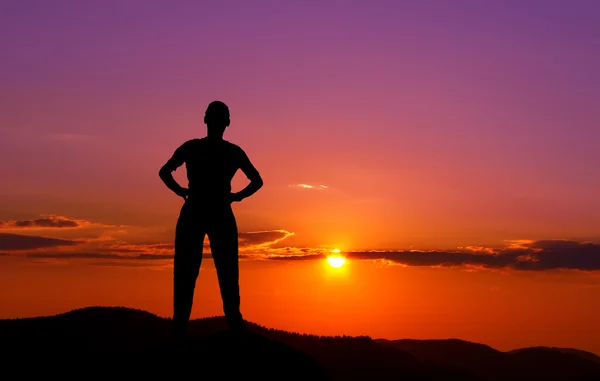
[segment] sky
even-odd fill
[[[92,305],[124,305],[169,317],[172,312],[172,263],[174,228],[182,202],[161,183],[157,171],[183,142],[206,135],[203,118],[207,103],[219,99],[229,106],[232,120],[224,138],[243,148],[264,179],[263,189],[234,207],[239,229],[242,311],[246,319],[273,328],[325,335],[367,335],[378,338],[457,338],[484,343],[501,350],[540,345],[573,347],[600,353],[600,187],[599,112],[600,86],[600,5],[595,1],[441,1],[145,1],[7,0],[0,5],[0,318],[48,315]],[[193,318],[223,314],[216,275],[207,245],[195,297]],[[347,260],[336,269],[326,261],[335,249]],[[242,189],[248,181],[238,172],[232,188]],[[184,166],[174,176],[186,186]]]

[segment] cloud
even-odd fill
[[[29,253],[24,256],[31,258],[58,259],[118,259],[122,257],[116,254],[98,253],[87,253],[71,252],[67,253],[57,252],[40,252],[36,253]]]
[[[131,258],[131,254],[141,254],[154,256],[159,255],[165,255],[172,258],[174,251],[174,243],[153,243],[149,244],[137,243],[130,243],[122,241],[108,240],[102,240],[95,242],[90,242],[87,248],[99,252],[113,253]],[[280,242],[295,234],[285,230],[270,230],[265,231],[240,232],[238,235],[238,243],[240,252],[249,253],[255,253],[270,250],[271,246]],[[202,245],[204,253],[210,253],[210,242],[205,240]],[[212,256],[208,255],[209,259]]]
[[[239,233],[238,235],[239,243],[240,247],[255,246],[269,246],[280,242],[289,237],[294,235],[294,233],[283,230],[272,230],[270,231],[260,231]]]
[[[303,189],[318,190],[322,190],[329,189],[329,187],[325,185],[313,185],[301,183],[302,184],[292,184],[288,186],[292,188]]]
[[[7,233],[0,233],[0,251],[12,251],[31,250],[54,247],[65,246],[72,246],[77,244],[78,241],[62,239],[37,236],[22,235]]]
[[[483,266],[489,268],[503,268],[509,266],[511,262],[511,257],[509,256],[460,252],[432,251],[412,251],[381,251],[351,252],[347,253],[347,258],[358,260],[386,260],[396,264],[411,266],[449,267],[472,266]]]
[[[86,260],[91,263],[102,262],[110,263],[116,267],[120,262],[125,266],[130,266],[125,262],[135,262],[142,267],[144,262],[174,259],[174,243],[132,243],[107,237],[101,237],[97,239],[84,238],[69,240],[54,238],[21,235],[8,233],[0,233],[0,250],[6,250],[8,255],[11,251],[18,251],[17,255],[46,263],[61,263],[72,260]],[[239,233],[240,259],[259,259],[268,256],[267,252],[273,251],[269,246],[280,242],[295,233],[284,230],[272,230],[270,231],[263,231],[243,232]],[[204,245],[202,256],[206,259],[212,259],[209,245]],[[56,250],[60,246],[69,246]],[[282,252],[289,254],[289,249]]]
[[[11,225],[16,228],[38,227],[49,228],[73,228],[81,226],[77,221],[71,220],[65,218],[59,217],[50,217],[48,218],[42,218],[31,220],[23,220],[11,221],[12,224],[6,222],[5,225],[9,226]]]
[[[38,218],[25,220],[6,220],[0,221],[0,229],[5,230],[22,230],[29,229],[34,230],[57,229],[96,228],[94,227],[109,228],[118,227],[120,226],[101,224],[79,219],[74,219],[62,216],[54,215],[40,215]]]
[[[466,246],[465,248],[466,250],[479,253],[496,254],[496,250],[492,248],[479,246]]]
[[[73,260],[77,261],[84,260],[91,264],[102,262],[111,263],[115,266],[121,263],[125,266],[130,266],[125,262],[136,262],[141,267],[146,262],[174,259],[174,244],[170,242],[166,243],[132,243],[107,236],[103,236],[95,238],[86,238],[64,239],[6,233],[0,233],[0,252],[5,251],[5,255],[15,254],[23,258],[28,258],[40,263],[62,263]],[[291,254],[290,249],[273,249],[271,246],[284,240],[295,233],[284,230],[271,230],[267,231],[239,232],[239,258],[243,260],[262,259],[274,253]],[[202,255],[204,259],[211,259],[210,246],[205,240]],[[35,223],[45,226],[57,226],[56,220]],[[59,226],[65,225],[60,222]]]
[[[535,241],[530,246],[529,252],[523,253],[513,267],[522,270],[572,269],[593,271],[594,270],[600,270],[600,244],[584,243],[574,241],[560,240],[545,240],[543,241]]]
[[[271,260],[282,260],[284,261],[291,260],[295,261],[300,260],[308,260],[323,259],[327,256],[324,254],[308,254],[304,255],[274,255],[269,257],[268,259]]]
[[[154,255],[158,254],[165,255],[173,255],[174,247],[174,243],[131,243],[124,241],[117,241],[113,239],[103,239],[96,241],[89,241],[88,248],[97,251],[127,255],[128,254],[147,254]],[[278,243],[295,234],[285,230],[269,230],[263,231],[240,232],[238,235],[238,243],[240,251],[253,252],[268,249],[273,245]],[[210,252],[210,243],[206,238],[202,245],[204,252]]]
[[[600,271],[600,244],[567,240],[508,240],[503,248],[494,248],[475,246],[460,247],[456,250],[435,250],[355,251],[343,253],[348,259],[372,261],[379,266],[396,265],[400,266],[457,267],[469,270],[489,269],[510,269],[524,271],[537,271],[559,269],[589,271]],[[173,242],[145,243],[133,243],[108,237],[63,239],[43,236],[0,233],[0,255],[6,256],[12,252],[23,257],[39,260],[86,260],[94,262],[109,261],[114,264],[129,262],[139,263],[172,260],[174,249]],[[274,230],[239,232],[239,259],[244,260],[270,260],[283,261],[316,260],[325,258],[331,252],[325,248],[283,247],[281,243],[295,234],[286,230]],[[90,222],[51,215],[32,220],[8,221],[0,221],[0,229],[8,230],[5,225],[22,228],[73,229],[91,224]],[[206,240],[203,246],[203,258],[213,258]]]
[[[173,254],[150,254],[122,255],[110,253],[96,252],[33,252],[24,254],[24,256],[39,263],[50,264],[65,263],[65,261],[82,261],[88,265],[99,266],[128,267],[151,267],[155,268],[172,266],[174,257]],[[212,255],[209,253],[203,253],[201,258],[212,260]],[[239,256],[240,260],[249,259],[247,255],[241,254]]]
[[[562,269],[567,270],[596,271],[600,270],[600,244],[561,240],[546,240],[532,241],[519,241],[517,246],[511,241],[507,247],[499,249],[491,249],[471,246],[459,251],[420,251],[416,250],[404,251],[370,251],[348,252],[343,254],[349,259],[358,260],[370,260],[384,263],[408,266],[457,267],[487,269],[510,269],[526,271],[536,271]],[[267,259],[276,260],[289,260],[322,259],[324,254],[308,254],[271,256]]]
[[[173,255],[151,254],[142,254],[126,256],[122,255],[107,253],[95,253],[73,252],[63,253],[65,252],[39,252],[35,253],[30,253],[26,254],[26,257],[33,258],[56,259],[100,259],[123,260],[164,260],[173,259]]]
[[[171,265],[160,262],[138,261],[98,261],[88,264],[95,267],[127,267],[140,268],[161,269],[165,268],[172,267]]]
[[[174,245],[170,243],[139,244],[133,244],[125,242],[118,242],[114,243],[100,242],[98,249],[104,251],[125,254],[137,253],[142,254],[151,254],[172,255],[174,249]]]
[[[68,253],[60,252],[38,252],[36,253],[28,253],[24,255],[34,262],[47,265],[65,263],[73,261],[83,261],[86,265],[97,266],[128,267],[143,267],[158,268],[169,267],[172,263],[173,255],[154,255],[142,254],[131,256],[124,256],[116,254],[104,253],[98,253],[72,252]]]

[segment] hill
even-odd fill
[[[190,339],[184,348],[175,349],[170,342],[170,320],[139,310],[117,307],[89,307],[54,316],[0,320],[0,346],[3,372],[18,372],[20,378],[57,376],[65,379],[87,377],[150,377],[189,378],[191,374],[208,379],[228,379],[241,375],[249,379],[324,380],[419,380],[438,381],[450,380],[473,381],[526,380],[533,379],[563,381],[600,379],[600,366],[589,353],[570,349],[526,348],[519,351],[501,352],[483,345],[457,340],[374,340],[368,337],[324,337],[305,335],[270,329],[247,322],[248,335],[237,336],[227,332],[225,318],[219,317],[193,320],[190,324]]]
[[[573,349],[565,349],[538,347],[502,352],[485,345],[456,339],[440,340],[390,340],[380,339],[376,341],[381,345],[397,349],[410,354],[421,361],[438,364],[454,369],[464,370],[484,380],[492,381],[515,380],[539,380],[552,381],[589,379],[600,380],[600,358],[592,353]]]

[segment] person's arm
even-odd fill
[[[241,156],[241,161],[240,168],[242,171],[250,181],[250,182],[245,188],[238,192],[232,194],[232,201],[241,201],[257,192],[263,185],[263,181],[258,171],[250,161],[247,155],[242,151]]]
[[[172,173],[185,162],[184,149],[184,144],[178,148],[170,159],[163,165],[159,171],[159,176],[166,186],[177,195],[187,200],[188,193],[189,195],[189,190],[180,186],[174,178]]]

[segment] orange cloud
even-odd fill
[[[600,271],[600,244],[563,240],[524,240],[501,249],[487,250],[486,248],[470,246],[459,251],[442,251],[438,250],[422,251],[416,250],[394,251],[357,251],[344,253],[347,259],[372,261],[379,265],[395,265],[443,268],[461,268],[469,271],[486,270],[504,270],[508,269],[524,271],[540,271],[557,269],[579,271]],[[270,252],[262,258],[277,260],[302,260],[323,258],[323,252],[300,252],[293,254],[285,254]]]
[[[241,247],[263,247],[273,245],[282,241],[289,237],[294,235],[295,233],[284,230],[273,230],[269,231],[259,231],[239,233],[238,235]]]
[[[477,253],[496,254],[496,250],[492,248],[479,246],[467,246],[463,248],[461,247],[459,247],[459,249],[463,249]]]
[[[0,233],[0,252],[33,259],[39,263],[63,263],[69,260],[85,260],[90,262],[109,261],[114,264],[136,261],[140,267],[146,262],[172,260],[174,251],[174,246],[172,242],[160,243],[133,243],[104,236],[93,238],[64,239],[8,233]],[[269,247],[295,234],[285,230],[273,230],[271,231],[263,231],[243,232],[239,233],[240,260],[265,258],[273,254],[273,250]],[[205,258],[212,258],[210,252],[210,246],[205,240],[204,253]],[[289,253],[289,250],[277,249],[278,252]]]
[[[509,242],[504,248],[492,248],[477,246],[460,247],[457,251],[435,250],[426,251],[416,250],[384,251],[354,251],[343,253],[347,258],[353,260],[370,260],[378,266],[416,266],[460,268],[470,271],[489,270],[501,271],[506,269],[536,271],[559,269],[586,271],[600,271],[600,244],[563,240],[519,240]],[[143,243],[134,243],[105,236],[94,238],[75,238],[69,239],[7,233],[0,233],[0,253],[17,255],[38,260],[77,260],[122,262],[133,261],[139,263],[172,260],[174,249],[173,242]],[[326,248],[285,247],[281,244],[295,233],[282,229],[275,230],[239,232],[239,259],[244,260],[273,260],[284,261],[307,260],[324,258],[330,250]],[[66,229],[84,226],[87,221],[76,220],[53,216],[19,223],[2,221],[2,225],[7,224],[14,226],[34,226],[51,229]],[[205,241],[203,253],[206,258],[211,258],[209,241]]]

